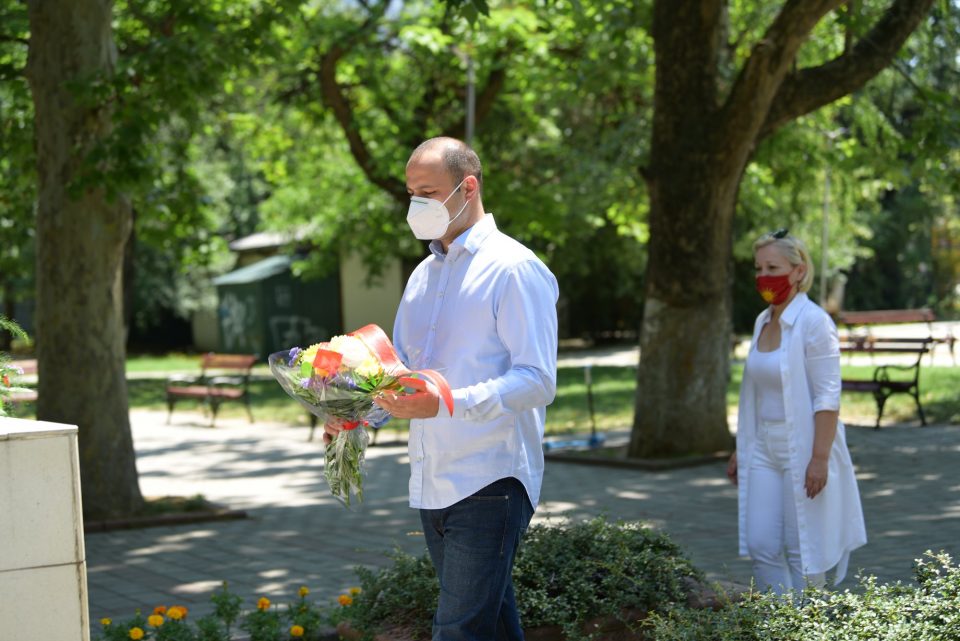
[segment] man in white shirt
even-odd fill
[[[515,552],[539,499],[544,463],[542,445],[546,406],[554,399],[556,384],[557,326],[556,307],[559,292],[555,277],[533,252],[500,231],[481,203],[482,173],[479,158],[464,142],[449,138],[434,138],[418,146],[407,163],[406,174],[411,203],[407,219],[416,237],[430,240],[430,254],[412,273],[399,306],[394,331],[394,345],[405,364],[412,369],[435,369],[444,375],[453,391],[454,407],[451,417],[431,384],[415,394],[387,396],[377,401],[395,417],[411,419],[409,441],[411,467],[410,506],[420,510],[427,545],[440,581],[440,598],[433,629],[434,641],[523,639],[510,576]],[[336,425],[326,430],[335,435]]]

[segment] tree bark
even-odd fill
[[[41,420],[74,424],[79,427],[80,465],[84,513],[92,518],[130,514],[142,508],[128,415],[122,306],[122,261],[131,223],[130,204],[121,196],[108,197],[105,187],[85,185],[71,190],[88,152],[111,131],[110,105],[80,102],[75,89],[96,77],[108,76],[114,70],[116,54],[111,25],[113,3],[109,0],[33,0],[29,1],[30,39],[28,75],[35,107],[35,132],[39,181],[37,221],[36,308],[36,335],[39,372],[37,416]]]
[[[886,66],[932,5],[932,0],[896,0],[864,39],[836,60],[811,70],[793,71],[797,52],[822,17],[842,4],[842,0],[788,0],[752,52],[724,101],[718,89],[718,62],[723,48],[724,2],[718,0],[655,1],[653,29],[656,60],[656,88],[650,165],[643,170],[650,198],[650,242],[635,419],[629,449],[631,457],[663,457],[712,452],[731,446],[725,403],[731,342],[731,288],[732,226],[740,180],[759,140],[782,124],[857,89]]]

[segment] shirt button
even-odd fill
[[[431,326],[431,330],[434,331],[436,330],[436,324],[432,324]]]
[[[440,297],[442,298],[444,294],[443,290],[442,290],[438,292],[438,297]]]

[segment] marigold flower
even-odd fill
[[[300,598],[306,597],[309,593],[309,589],[305,586],[301,586],[298,591],[298,594]]]
[[[144,638],[145,633],[141,628],[137,627],[132,627],[129,632],[129,637],[134,641],[139,641]]]
[[[257,608],[262,611],[266,611],[270,607],[271,603],[269,599],[265,597],[261,597],[257,603]]]
[[[168,619],[176,620],[180,620],[186,617],[188,610],[185,606],[171,606],[167,612]]]
[[[7,375],[3,375],[2,378],[3,384],[7,387],[11,387],[10,379]]]
[[[299,625],[293,625],[290,629],[290,636],[297,638],[303,637],[304,633],[304,628]]]
[[[158,614],[154,614],[149,616],[147,620],[148,624],[153,627],[160,627],[164,622],[164,617]]]
[[[355,596],[361,593],[361,591],[362,591],[360,587],[352,587],[348,590],[351,595]]]
[[[353,599],[350,595],[346,594],[342,594],[338,596],[338,603],[342,606],[348,606],[353,603]]]
[[[110,618],[106,617],[100,619],[100,621],[101,625],[106,626],[104,627],[111,625],[112,621]]]
[[[154,607],[153,614],[156,615],[163,615],[167,613],[167,607],[162,605],[161,605]]]

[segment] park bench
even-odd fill
[[[930,350],[932,364],[934,344],[939,343],[945,344],[949,349],[953,363],[957,364],[954,349],[957,339],[948,328],[945,335],[933,337],[932,324],[936,319],[934,312],[927,308],[914,309],[875,310],[863,311],[841,311],[836,314],[836,321],[838,325],[844,325],[849,332],[851,340],[872,336],[871,326],[908,323],[926,323],[928,327],[928,336],[923,338],[903,339],[909,341],[917,342],[928,339],[931,344]]]
[[[202,357],[200,377],[173,376],[168,379],[166,387],[166,396],[169,411],[167,421],[168,425],[175,405],[178,400],[193,400],[201,402],[205,408],[209,407],[212,415],[211,426],[215,425],[215,419],[221,404],[230,401],[243,402],[251,423],[254,422],[249,400],[249,383],[251,371],[258,358],[253,355],[244,355],[208,353]]]
[[[868,336],[855,336],[841,340],[840,349],[842,353],[855,354],[884,354],[905,356],[908,362],[904,364],[886,364],[876,367],[871,379],[842,378],[842,391],[872,393],[877,405],[877,416],[875,429],[879,429],[886,401],[892,394],[903,393],[910,395],[915,400],[922,426],[927,425],[919,395],[919,375],[922,358],[930,349],[933,338],[879,338]]]

